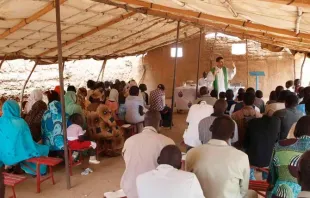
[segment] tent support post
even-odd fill
[[[103,61],[101,69],[97,79],[97,81],[102,80],[104,71],[107,61],[107,59],[103,59],[105,60]],[[101,79],[100,78],[100,77],[101,75]]]
[[[304,58],[301,66],[300,79],[301,84],[302,83],[303,75],[304,65],[307,57],[307,53],[304,53]]]
[[[173,119],[173,115],[175,99],[174,95],[175,89],[176,77],[177,61],[178,49],[179,35],[180,25],[180,21],[178,21],[177,30],[177,35],[175,48],[176,48],[175,54],[174,69],[173,79],[172,96],[171,108],[172,108],[171,114],[171,118],[170,129],[172,128]]]
[[[23,88],[22,88],[20,104],[20,105],[22,109],[23,97],[26,86],[34,71],[38,63],[38,60],[36,60],[34,65],[24,84]]]
[[[1,61],[0,66],[0,70],[2,66],[6,59],[6,57],[5,55]]]
[[[249,68],[248,53],[248,41],[246,38],[246,55],[247,69],[247,89],[249,86]]]
[[[199,45],[198,52],[198,60],[197,69],[196,84],[196,100],[198,97],[198,81],[199,77],[200,65],[200,59],[201,49],[202,35],[203,33],[201,28],[200,31],[200,36],[199,43],[198,47]]]
[[[67,141],[67,125],[65,109],[64,92],[64,87],[63,70],[63,66],[62,47],[61,31],[60,12],[60,0],[56,0],[56,6],[55,4],[56,12],[56,18],[57,38],[58,57],[59,73],[60,93],[60,98],[62,110],[62,125],[64,141],[64,151],[65,159],[66,177],[67,189],[71,189],[71,184],[69,170],[68,152]]]

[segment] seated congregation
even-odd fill
[[[113,83],[105,82],[96,82],[89,80],[86,88],[77,89],[73,86],[68,86],[65,96],[65,123],[63,123],[59,86],[47,91],[33,90],[21,109],[15,100],[1,99],[0,108],[0,143],[2,147],[0,155],[0,165],[6,165],[6,171],[18,174],[22,172],[34,175],[35,164],[27,163],[27,159],[40,156],[50,156],[63,158],[65,143],[72,151],[83,150],[72,154],[73,158],[82,158],[82,176],[94,173],[89,164],[99,164],[96,154],[97,147],[103,147],[105,156],[123,156],[125,163],[125,170],[120,182],[120,186],[128,198],[228,198],[253,197],[249,190],[249,183],[260,178],[270,184],[265,197],[281,198],[309,197],[310,187],[310,87],[300,87],[299,81],[295,79],[295,90],[291,82],[286,84],[286,90],[281,85],[270,93],[269,101],[265,104],[262,91],[251,88],[238,90],[238,94],[235,98],[233,90],[218,93],[214,90],[210,91],[207,87],[201,87],[199,97],[190,108],[186,121],[188,125],[183,137],[187,152],[185,157],[174,141],[160,133],[161,127],[171,127],[172,110],[165,103],[165,86],[160,84],[149,95],[145,84],[138,85],[134,80],[127,83],[117,80]],[[134,133],[127,135],[126,128],[127,123],[132,126]],[[67,136],[64,142],[63,127],[67,125]],[[269,170],[260,176],[257,168]],[[3,183],[0,181],[0,198],[4,190]],[[41,166],[41,175],[46,174],[46,166]]]

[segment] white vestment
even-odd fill
[[[216,72],[217,70],[219,71],[217,75],[216,73],[218,80],[218,93],[222,92],[226,92],[225,84],[224,79],[225,81],[224,76],[223,69],[216,66]],[[236,68],[230,69],[231,68],[226,68],[227,72],[227,80],[232,80],[236,74]],[[213,84],[215,77],[211,71],[210,71],[207,76],[207,81],[211,84]]]

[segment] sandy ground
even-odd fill
[[[56,184],[53,186],[50,180],[44,182],[41,186],[41,193],[37,194],[36,191],[36,179],[31,177],[30,177],[24,182],[16,186],[17,198],[86,198],[103,198],[103,193],[120,189],[120,180],[125,167],[122,157],[109,158],[102,156],[100,165],[92,165],[91,168],[93,168],[95,172],[87,176],[80,176],[81,171],[79,167],[73,167],[73,175],[71,178],[71,182],[72,188],[67,191],[66,184],[65,170],[63,164],[56,167],[54,171]],[[162,129],[161,133],[173,139],[178,146],[182,141],[182,135],[186,126],[185,120],[186,118],[186,113],[184,114],[175,114],[174,119],[174,126],[172,130],[168,129]],[[6,191],[6,198],[12,195],[11,189],[7,188]],[[180,146],[183,151],[184,147]]]

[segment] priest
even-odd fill
[[[208,73],[207,80],[210,84],[213,83],[213,89],[217,90],[219,94],[221,92],[226,92],[226,91],[228,88],[228,81],[231,80],[232,80],[236,73],[236,68],[234,62],[233,63],[233,68],[231,69],[224,66],[224,58],[222,57],[217,57],[216,60],[216,66],[212,68],[210,72]]]

